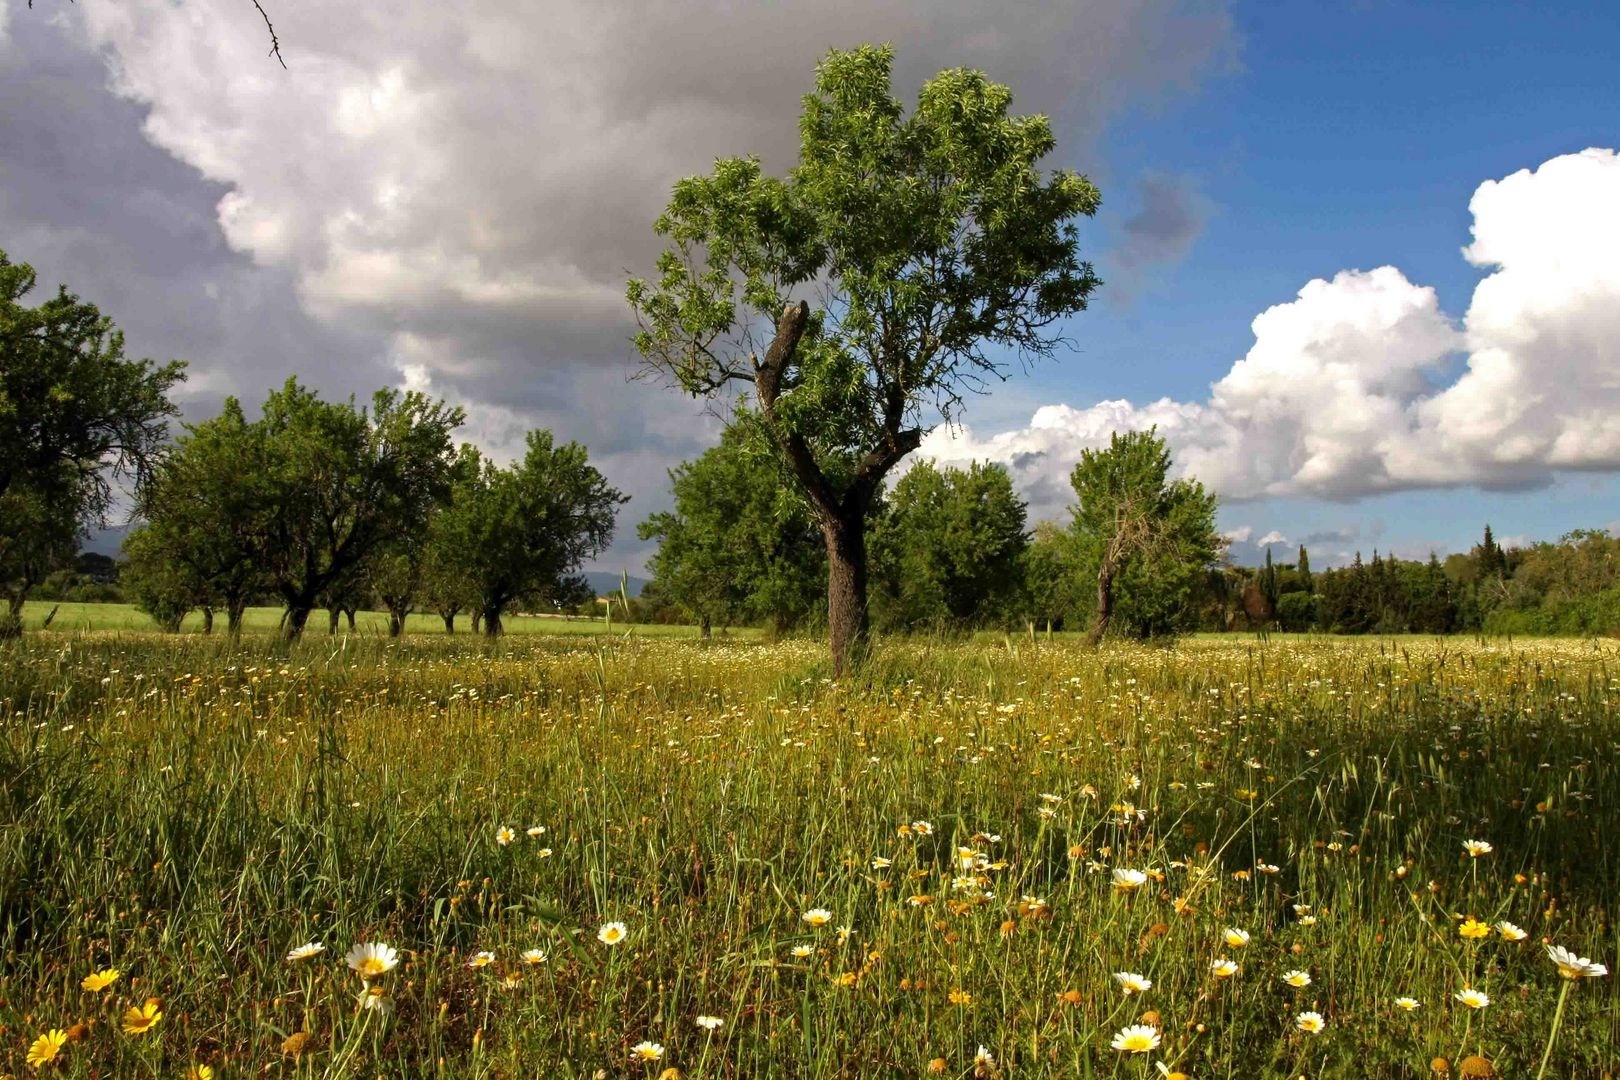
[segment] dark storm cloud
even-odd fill
[[[695,404],[648,382],[635,382],[623,290],[626,274],[649,271],[658,246],[650,227],[678,176],[706,170],[716,156],[754,152],[777,172],[793,162],[799,103],[825,50],[872,40],[897,43],[897,90],[909,99],[926,76],[944,66],[971,64],[1014,87],[1017,111],[1052,114],[1062,148],[1053,163],[1087,168],[1097,136],[1123,105],[1185,92],[1233,56],[1231,20],[1218,0],[1141,0],[1021,6],[850,1],[792,5],[607,3],[350,5],[279,0],[274,15],[289,70],[265,61],[261,26],[231,0],[137,1],[11,13],[0,57],[5,153],[0,221],[11,249],[114,313],[139,353],[192,359],[197,412],[210,411],[225,391],[254,398],[292,372],[331,394],[363,393],[383,383],[418,384],[469,406],[468,435],[509,456],[535,424],[588,444],[613,481],[636,496],[619,533],[663,502],[664,469],[712,442],[718,425]]]

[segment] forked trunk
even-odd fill
[[[828,592],[829,640],[835,678],[844,676],[863,660],[869,645],[869,624],[867,602],[867,573],[864,508],[855,508],[853,512],[824,519],[822,525],[829,563]]]
[[[441,613],[441,617],[443,622],[446,635],[454,635],[455,631],[455,612],[447,614]]]
[[[203,633],[206,635],[211,635],[214,623],[214,609],[210,606],[205,606],[202,608],[203,624]]]
[[[227,608],[227,634],[233,639],[240,637],[245,606],[245,601],[230,601]]]
[[[357,608],[351,608],[342,609],[346,617],[349,632],[353,632],[356,627],[356,616]]]
[[[486,639],[494,639],[500,637],[503,632],[500,608],[496,607],[485,610],[482,615],[483,632]]]

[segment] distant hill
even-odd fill
[[[588,571],[584,575],[596,595],[603,596],[618,593],[621,583],[620,574],[601,571]],[[627,581],[626,590],[631,597],[638,597],[647,580],[631,574]]]

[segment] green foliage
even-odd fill
[[[189,610],[208,602],[207,585],[188,564],[176,557],[169,537],[161,530],[143,526],[131,532],[124,543],[125,561],[121,577],[134,607],[152,618],[164,632],[177,632]]]
[[[1276,618],[1282,629],[1289,632],[1304,632],[1314,628],[1318,619],[1318,607],[1317,596],[1303,591],[1294,591],[1281,594],[1276,605]]]
[[[764,622],[780,632],[802,623],[816,607],[826,588],[826,558],[821,536],[808,506],[754,414],[739,410],[737,421],[723,433],[720,444],[670,472],[674,509],[653,515],[638,527],[639,537],[660,543],[649,564],[654,576],[654,594],[673,602],[703,626]]]
[[[12,604],[9,614],[0,614],[0,635],[16,633],[15,613],[28,591],[55,567],[72,561],[75,535],[85,526],[102,521],[112,496],[112,480],[126,476],[142,487],[167,437],[167,420],[176,413],[166,394],[184,376],[182,363],[159,365],[125,358],[123,336],[99,310],[60,287],[56,296],[30,308],[23,303],[36,284],[36,274],[28,264],[13,264],[0,250],[0,582]]]
[[[1171,457],[1166,442],[1153,430],[1112,434],[1108,449],[1084,450],[1070,477],[1077,501],[1072,509],[1082,577],[1098,581],[1098,625],[1106,629],[1114,619],[1127,633],[1143,638],[1170,634],[1188,628],[1196,617],[1194,598],[1222,546],[1215,528],[1216,498],[1193,478],[1170,480]]]
[[[575,442],[556,446],[549,431],[530,432],[524,459],[505,469],[465,449],[447,504],[433,523],[435,559],[444,564],[433,571],[460,581],[490,636],[502,633],[501,616],[518,600],[531,600],[549,606],[569,606],[589,591],[578,571],[583,561],[603,551],[612,538],[617,506],[628,500],[587,463],[586,449]]]
[[[1008,624],[1023,614],[1024,557],[1029,539],[1025,529],[1025,503],[1016,496],[1009,473],[1002,465],[972,463],[967,471],[954,468],[939,469],[927,461],[916,464],[896,485],[875,525],[871,538],[876,625],[884,629],[959,628]]]
[[[1011,91],[973,70],[948,69],[926,82],[910,114],[892,94],[889,47],[830,52],[817,68],[815,90],[803,99],[799,163],[782,180],[764,175],[757,158],[721,159],[710,175],[682,179],[654,228],[669,241],[653,281],[631,280],[626,294],[640,325],[635,344],[649,365],[693,395],[716,395],[735,382],[753,385],[761,418],[823,528],[829,556],[829,624],[837,671],[866,631],[866,521],[889,471],[918,445],[935,418],[953,416],[966,396],[1005,374],[1009,362],[1050,354],[1058,344],[1054,323],[1084,308],[1099,279],[1079,256],[1075,219],[1095,213],[1101,197],[1090,181],[1065,169],[1043,174],[1038,165],[1056,146],[1047,117],[1011,115]],[[817,295],[813,312],[799,294]]]

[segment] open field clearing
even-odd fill
[[[1620,1000],[1613,977],[1562,978],[1546,944],[1612,966],[1617,952],[1620,650],[1610,644],[1197,640],[1172,649],[1083,650],[1067,643],[882,644],[859,680],[830,684],[820,643],[693,642],[522,637],[489,646],[468,637],[310,638],[290,651],[267,638],[40,633],[0,652],[0,1071],[71,1076],[245,1077],[834,1076],[1427,1077],[1439,1057],[1454,1075],[1537,1076],[1556,1026],[1546,1077],[1605,1077],[1620,1058]]]

